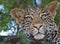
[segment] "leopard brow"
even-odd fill
[[[46,11],[42,11],[43,14],[45,15],[49,15],[50,13],[49,12],[45,10]]]

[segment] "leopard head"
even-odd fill
[[[58,7],[58,2],[56,1],[52,1],[54,2],[51,2],[46,6],[47,7],[42,10],[40,9],[39,8],[40,12],[38,12],[36,11],[37,9],[35,11],[37,12],[34,12],[38,14],[34,14],[35,16],[35,17],[30,27],[31,29],[30,30],[31,34],[35,37],[34,38],[39,40],[44,38],[45,36],[46,26],[45,21],[46,23],[50,22],[50,23],[54,22],[54,19],[56,15],[56,11]],[[37,18],[37,16],[38,16],[38,17]]]
[[[46,8],[44,8],[44,10],[42,10],[41,8],[38,7],[36,7],[35,8],[33,7],[33,8],[28,8],[26,11],[22,9],[19,8],[14,8],[14,9],[12,9],[12,11],[11,11],[11,15],[16,20],[17,24],[19,24],[19,25],[24,25],[21,23],[24,22],[25,23],[25,25],[27,24],[28,25],[27,23],[30,22],[29,26],[28,27],[31,28],[29,29],[29,33],[32,34],[33,37],[34,39],[38,39],[38,40],[43,39],[45,37],[45,30],[46,30],[45,25],[43,22],[47,22],[48,21],[50,22],[51,20],[54,21],[54,19],[56,15],[56,11],[58,7],[58,2],[57,1],[54,1],[50,3],[46,6]],[[25,29],[24,31],[28,32]],[[33,20],[30,19],[32,18]],[[23,19],[24,19],[24,20]],[[23,20],[23,21],[22,20]],[[30,20],[31,20],[31,21]]]

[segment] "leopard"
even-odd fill
[[[44,44],[44,41],[45,41],[47,40],[50,41],[52,44],[60,44],[60,34],[59,31],[58,31],[59,29],[58,29],[59,27],[56,25],[56,23],[54,22],[54,19],[55,19],[57,13],[56,11],[58,9],[58,1],[53,1],[49,3],[43,10],[41,7],[31,7],[23,10],[23,9],[20,9],[20,8],[15,8],[11,10],[10,14],[11,14],[12,18],[16,20],[16,22],[18,25],[21,25],[22,28],[23,28],[23,31],[27,37],[27,38],[30,38],[34,40],[38,40],[39,42],[41,42],[40,44]],[[39,43],[38,43],[39,44]]]

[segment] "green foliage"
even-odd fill
[[[41,6],[44,8],[49,2],[54,1],[52,0],[42,0],[42,2]]]
[[[60,2],[60,0],[57,1]]]
[[[30,40],[28,40],[22,30],[20,32],[19,30],[18,36],[21,40],[20,43],[23,44],[28,44],[26,43],[30,44],[28,43],[32,41]]]
[[[46,41],[45,44],[52,44],[48,41]]]
[[[58,23],[56,24],[60,26],[60,4],[57,11],[57,14],[55,20],[55,22]]]
[[[7,30],[7,26],[10,21],[11,17],[10,19],[10,16],[9,16],[4,13],[0,13],[0,31],[3,30]]]

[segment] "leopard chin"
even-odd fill
[[[39,40],[44,39],[45,35],[43,34],[38,34],[34,36],[34,40],[35,39]]]

